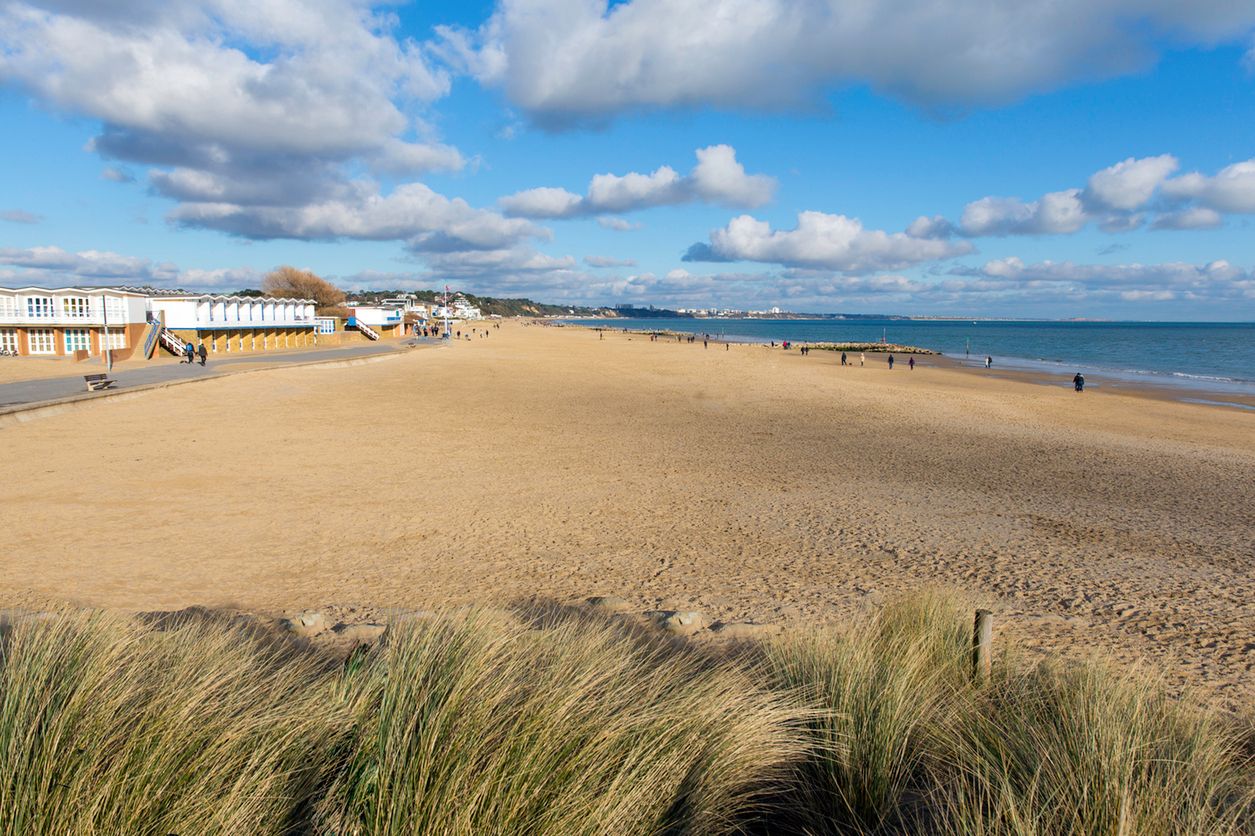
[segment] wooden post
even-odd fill
[[[978,609],[975,614],[972,651],[973,677],[979,682],[987,681],[991,675],[992,655],[992,612],[984,609]]]

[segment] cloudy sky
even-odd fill
[[[966,315],[1083,316],[1146,319],[1255,319],[1255,0],[625,0],[518,0],[419,4],[313,0],[0,0],[0,284],[136,283],[211,289],[251,287],[275,264],[295,263],[353,287],[437,287],[562,302]]]

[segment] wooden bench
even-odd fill
[[[98,391],[106,389],[112,386],[116,382],[108,378],[106,374],[100,373],[99,374],[83,375],[88,391]]]

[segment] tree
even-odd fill
[[[264,277],[262,288],[266,294],[280,298],[313,299],[320,314],[328,309],[340,309],[347,296],[344,292],[312,272],[285,265],[277,268]]]

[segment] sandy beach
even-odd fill
[[[804,357],[760,346],[652,343],[645,337],[507,323],[489,337],[354,367],[273,369],[89,404],[0,430],[6,450],[0,504],[6,558],[0,568],[0,604],[43,608],[61,602],[137,611],[203,605],[273,615],[320,607],[365,620],[403,609],[540,596],[572,601],[599,594],[622,595],[640,609],[696,607],[715,619],[769,622],[789,628],[844,619],[896,593],[928,586],[956,587],[993,606],[997,639],[1031,651],[1103,649],[1125,660],[1151,658],[1176,682],[1198,684],[1235,703],[1255,697],[1255,417],[1242,412],[1106,392],[1084,394],[931,365],[887,371],[880,356],[846,369],[827,351]]]

